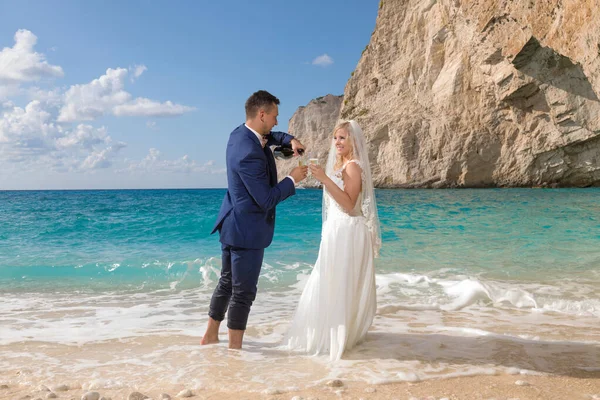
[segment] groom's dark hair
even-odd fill
[[[263,90],[259,90],[251,95],[247,100],[245,104],[246,119],[254,118],[258,112],[260,108],[262,108],[269,111],[273,104],[278,105],[280,104],[280,100],[268,92]]]

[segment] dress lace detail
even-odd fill
[[[343,173],[349,163],[356,163],[361,169],[362,189],[354,209],[349,215],[354,216],[369,216],[370,214],[372,198],[363,196],[363,193],[366,179],[362,162],[356,159],[352,159],[344,163],[340,169],[336,170],[329,176],[332,180],[340,189],[344,190]],[[367,218],[366,223],[372,233],[372,241],[374,248],[374,253],[375,257],[379,257],[379,249],[381,248],[382,244],[381,238],[375,226],[379,224],[378,219],[371,218]],[[327,192],[327,205],[335,207],[340,211],[345,212]]]
[[[334,200],[328,192],[326,192],[326,196],[328,196],[328,200],[329,204],[335,207],[337,211],[340,211],[347,214],[351,216],[364,216],[366,209],[363,209],[363,199],[362,190],[358,197],[354,208],[352,212],[348,213]],[[329,177],[340,189],[344,190],[343,173],[349,163],[354,163],[358,165],[361,169],[361,176],[364,181],[364,175],[362,172],[362,164],[357,160],[353,160],[346,161],[340,169],[333,172]]]

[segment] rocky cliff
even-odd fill
[[[339,118],[340,111],[342,104],[343,96],[335,96],[330,94],[310,101],[306,106],[299,107],[292,117],[289,122],[289,133],[298,137],[306,147],[311,156],[319,159],[321,165],[325,165],[333,130]],[[277,161],[278,174],[280,180],[288,174],[292,168],[298,165],[298,159],[294,158],[290,160]],[[318,183],[313,179],[309,179],[303,183],[303,187],[315,187]]]
[[[361,124],[369,142],[374,178],[378,187],[479,187],[502,186],[600,186],[600,0],[493,1],[483,0],[382,0],[380,4],[376,27],[345,90],[340,119],[355,119]],[[326,118],[313,114],[326,130],[305,129],[291,123],[290,130],[297,129],[304,142],[318,145],[320,154],[325,152],[329,142],[323,139],[335,125],[328,109]],[[313,122],[306,111],[312,103],[292,117],[305,126]]]

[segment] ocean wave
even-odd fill
[[[600,298],[577,299],[583,294],[597,293],[596,285],[586,285],[579,282],[558,282],[554,285],[529,283],[516,281],[483,281],[476,278],[460,276],[453,278],[437,278],[436,274],[430,275],[397,273],[377,275],[378,295],[391,302],[379,307],[378,314],[388,314],[403,310],[415,311],[422,310],[459,311],[475,304],[490,307],[504,307],[540,311],[552,311],[577,316],[600,316]],[[557,293],[559,296],[549,298],[548,293]],[[567,298],[559,298],[560,294]],[[404,304],[398,301],[405,300]]]

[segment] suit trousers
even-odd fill
[[[223,321],[227,311],[228,316],[227,328],[237,330],[245,330],[251,306],[256,297],[258,280],[264,256],[264,249],[249,249],[232,246],[222,243],[222,267],[220,279],[211,299],[209,310],[209,316],[217,321]]]

